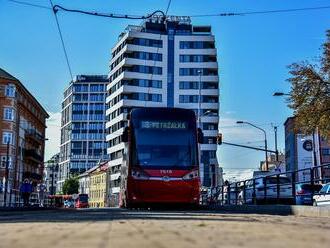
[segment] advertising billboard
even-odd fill
[[[307,136],[299,134],[297,134],[297,141],[296,139],[297,145],[297,166],[298,170],[306,169],[310,169],[313,165],[313,138],[311,135]],[[298,176],[297,180],[302,181],[309,181],[310,179],[310,172],[309,170],[305,170],[303,171],[299,171],[297,176]]]

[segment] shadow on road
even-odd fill
[[[182,210],[178,211],[174,210],[129,210],[114,208],[102,208],[102,209],[64,210],[51,210],[29,211],[20,211],[0,212],[0,223],[20,223],[43,222],[91,222],[121,220],[132,220],[136,219],[145,220],[190,220],[213,221],[223,221],[246,222],[259,222],[258,218],[255,215],[248,218],[237,213],[234,214],[227,211],[203,210]]]

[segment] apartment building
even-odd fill
[[[38,181],[42,180],[44,167],[43,165],[44,157],[46,118],[49,117],[46,111],[35,98],[19,80],[4,70],[0,68],[0,133],[1,137],[0,144],[0,156],[1,160],[0,167],[0,206],[3,205],[5,185],[7,185],[6,203],[14,203],[20,199],[19,190],[22,181],[26,178],[32,181],[35,185]],[[6,178],[8,179],[5,184]]]
[[[46,186],[47,192],[50,194],[54,194],[57,192],[56,189],[57,182],[58,178],[59,164],[59,158],[60,154],[58,153],[53,156],[47,161],[45,162],[44,175],[44,182]]]
[[[62,104],[61,137],[59,171],[58,190],[61,191],[64,181],[71,176],[80,174],[93,167],[101,160],[107,159],[106,149],[107,145],[105,138],[105,114],[106,108],[105,104],[106,94],[106,87],[108,80],[107,75],[77,75],[64,92],[64,98]]]
[[[174,107],[192,109],[201,117],[200,125],[203,130],[205,138],[204,142],[201,146],[201,178],[204,186],[212,186],[212,172],[219,171],[214,168],[218,166],[216,155],[217,144],[215,138],[218,132],[219,108],[219,82],[217,56],[215,45],[215,39],[210,26],[193,26],[189,17],[168,16],[164,18],[160,16],[155,16],[136,26],[129,25],[120,35],[117,43],[112,49],[112,57],[110,63],[109,83],[107,87],[108,95],[106,102],[108,107],[106,112],[107,118],[107,135],[106,139],[109,144],[107,151],[110,159],[111,176],[112,194],[119,193],[119,177],[124,145],[121,141],[122,130],[127,124],[127,114],[133,107]]]

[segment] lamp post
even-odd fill
[[[249,122],[242,121],[238,121],[235,123],[240,124],[246,124],[251,126],[260,130],[264,133],[265,151],[265,157],[266,169],[268,172],[268,154],[267,149],[268,151],[267,142],[267,135],[265,130]]]
[[[198,125],[200,129],[201,127],[201,82],[202,70],[198,70],[199,78],[199,88],[198,86],[199,91],[198,104],[199,104],[198,107]]]
[[[6,207],[7,203],[7,191],[8,187],[9,173],[9,154],[10,140],[8,140],[7,143],[7,147],[6,160],[5,173],[5,177],[4,194],[4,207]],[[11,195],[10,196],[11,198]]]
[[[316,143],[315,140],[315,132],[314,130],[312,135],[313,149],[313,166],[317,166],[317,160],[316,156],[315,143]],[[291,96],[290,94],[281,92],[275,92],[274,91],[273,96]]]

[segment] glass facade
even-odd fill
[[[91,76],[85,75],[83,76],[77,76],[76,80],[68,87],[64,94],[64,99],[62,105],[62,123],[61,136],[60,159],[59,165],[60,169],[59,181],[63,181],[71,175],[84,172],[97,164],[100,159],[107,159],[106,151],[107,145],[105,138],[106,134],[105,129],[106,116],[105,115],[106,105],[105,101],[106,97],[106,86],[108,82],[107,76]]]

